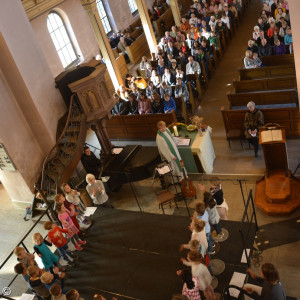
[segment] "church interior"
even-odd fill
[[[300,154],[299,150],[300,120],[298,89],[300,61],[300,36],[296,31],[299,21],[300,2],[292,0],[201,0],[12,0],[0,2],[0,107],[0,239],[2,243],[0,254],[0,298],[19,299],[23,293],[31,293],[22,275],[17,275],[13,268],[18,262],[14,253],[15,246],[21,246],[33,254],[32,234],[38,232],[45,238],[49,232],[43,226],[49,220],[58,220],[54,209],[55,195],[63,192],[61,186],[65,181],[73,188],[80,191],[81,200],[86,206],[98,209],[86,219],[88,226],[80,221],[81,238],[87,242],[82,251],[75,251],[79,258],[74,267],[66,266],[65,291],[76,289],[79,294],[66,300],[94,297],[100,299],[195,299],[173,297],[182,293],[182,282],[176,271],[187,267],[181,263],[182,256],[186,258],[188,251],[179,251],[180,245],[189,241],[191,232],[188,228],[198,202],[205,196],[201,186],[209,190],[211,183],[217,181],[222,187],[228,207],[228,218],[221,220],[222,236],[213,234],[216,247],[213,254],[209,255],[213,272],[211,285],[217,298],[210,298],[208,292],[200,289],[201,299],[238,299],[224,296],[234,274],[240,274],[244,281],[252,282],[250,276],[246,271],[249,266],[258,276],[263,263],[271,263],[276,266],[287,297],[278,299],[300,299],[300,263],[296,257],[300,248]],[[125,94],[132,88],[128,73],[138,88],[137,99],[143,92],[148,97],[146,86],[154,79],[152,70],[159,66],[161,42],[166,36],[165,32],[182,28],[182,18],[191,18],[191,7],[197,8],[200,1],[202,9],[198,18],[216,16],[224,28],[218,32],[216,41],[204,60],[199,61],[202,73],[186,74],[187,102],[183,95],[175,97],[177,78],[170,87],[177,109],[160,113],[140,113],[124,115],[113,112],[118,103],[130,102]],[[286,19],[294,31],[292,44],[284,44],[286,54],[261,57],[262,67],[245,68],[245,53],[254,34],[252,30],[265,7],[265,3],[285,6]],[[188,140],[188,146],[175,146],[184,161],[187,174],[196,188],[195,195],[186,197],[181,185],[174,181],[183,179],[170,172],[165,183],[157,173],[162,160],[157,141],[157,123],[162,119],[175,136],[179,130],[179,140]],[[264,126],[282,131],[281,140],[265,142],[259,137],[260,145],[255,155],[250,141],[246,139],[244,120],[251,101],[264,113]],[[111,207],[102,207],[86,189],[87,168],[82,159],[84,147],[88,147],[99,164],[96,177],[103,182]],[[185,63],[178,53],[175,62],[178,69],[185,69],[190,56],[198,57],[188,50]],[[166,187],[174,197],[170,200],[160,203],[158,190]],[[193,122],[193,116],[201,117],[201,127],[189,131],[187,126]],[[233,22],[223,11],[228,11],[228,6],[238,8]],[[132,40],[122,49],[121,41],[122,34]],[[141,66],[142,56],[149,62],[144,70]],[[186,51],[176,37],[179,53]],[[242,263],[241,258],[246,248],[251,250]],[[39,267],[43,266],[43,260],[35,254]],[[162,85],[158,83],[157,90],[163,96]],[[49,249],[57,254],[53,244]],[[57,27],[61,32],[58,38]]]

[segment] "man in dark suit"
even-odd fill
[[[225,4],[224,7],[224,11],[226,15],[230,20],[232,26],[234,25],[235,19],[234,13],[230,10],[229,11],[228,4]]]

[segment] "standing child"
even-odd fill
[[[66,300],[66,295],[62,293],[62,289],[59,283],[55,282],[57,283],[55,283],[51,286],[49,290],[52,297],[51,296],[51,300]]]
[[[58,257],[49,249],[47,245],[51,246],[51,244],[45,240],[44,239],[41,235],[40,233],[35,233],[32,238],[34,245],[34,249],[37,254],[41,259],[45,270],[50,270],[53,274],[54,272],[53,266],[57,267]]]
[[[187,270],[179,270],[176,272],[179,277],[181,278],[184,284],[183,283],[182,295],[190,297],[188,298],[190,299],[197,300],[201,300],[200,294],[199,292],[198,279],[196,276],[192,276],[192,275],[191,271],[186,269]]]
[[[228,218],[227,214],[228,212],[228,206],[223,196],[223,191],[220,182],[217,180],[214,180],[210,181],[210,186],[209,191],[212,195],[216,202],[216,207],[217,209],[221,220],[227,220]],[[199,189],[203,192],[207,191],[206,190],[205,187],[201,184],[198,184]]]
[[[71,188],[67,183],[63,183],[61,187],[61,188],[65,194],[66,198],[66,200],[75,206],[75,208],[79,213],[79,217],[82,219],[84,219],[84,213],[86,209],[80,198],[80,194],[78,191],[71,189]]]
[[[66,262],[67,261],[69,266],[74,266],[74,262],[73,264],[69,257],[71,257],[71,259],[77,259],[78,257],[72,254],[72,253],[68,248],[68,244],[67,240],[64,236],[63,233],[73,233],[68,229],[63,229],[57,226],[52,222],[51,221],[47,221],[44,225],[44,230],[49,230],[48,233],[48,237],[51,241],[57,248],[60,254],[63,258]]]
[[[63,291],[64,283],[64,279],[59,280],[59,278],[58,277],[53,275],[52,273],[48,272],[44,272],[40,278],[42,283],[44,283],[44,284],[49,291],[53,284],[58,283],[59,283],[61,287],[64,294],[65,294],[64,289]]]
[[[74,205],[67,201],[66,200],[63,194],[57,194],[54,199],[55,203],[63,203],[66,208],[69,212],[69,214],[74,224],[79,231],[80,231],[80,227],[76,217],[79,213],[75,211],[75,209]]]
[[[37,264],[34,258],[34,255],[26,252],[24,248],[19,246],[15,248],[14,253],[17,257],[17,260],[21,263],[23,263],[26,267],[27,268],[31,266],[37,266]]]
[[[204,228],[205,228],[205,222],[199,219],[193,218],[189,228],[192,232],[191,237],[191,241],[195,240],[199,242],[198,252],[200,250],[200,252],[203,256],[204,258],[207,248],[208,248],[208,244],[207,239]],[[192,250],[194,249],[190,249],[190,243],[188,244],[183,244],[180,249],[182,250],[183,248]]]
[[[198,281],[199,289],[204,292],[205,295],[208,300],[215,300],[216,298],[213,289],[211,285],[212,279],[212,277],[206,266],[205,262],[202,256],[199,252],[200,251],[190,251],[188,254],[188,261],[183,258],[181,258],[182,263],[187,266],[191,266],[192,270],[192,275],[197,277]]]
[[[216,208],[216,202],[212,195],[208,192],[204,192],[203,197],[204,203],[209,216],[209,221],[210,223],[214,228],[216,231],[218,239],[219,238],[223,237],[223,235],[221,227],[219,222],[220,218],[220,217]]]
[[[71,212],[70,211],[66,209],[63,203],[57,203],[56,208],[56,212],[58,213],[58,217],[59,219],[62,223],[63,228],[68,229],[68,231],[67,235],[71,240],[74,245],[76,250],[80,251],[84,249],[79,245],[83,245],[87,243],[86,242],[79,239],[78,235],[79,231],[75,225],[74,224],[69,214]]]
[[[41,297],[45,300],[46,300],[50,299],[50,295],[49,291],[43,283],[41,282],[40,277],[40,271],[38,267],[36,266],[31,266],[27,269],[27,273],[29,276],[29,283],[31,288]]]
[[[212,195],[215,200],[216,200],[217,206],[216,205],[220,218],[223,220],[227,220],[228,218],[228,206],[226,201],[223,196],[223,191],[220,182],[216,181],[210,181],[210,187],[209,191]]]
[[[206,210],[204,203],[200,202],[197,202],[195,206],[195,217],[198,219],[202,219],[200,220],[205,221],[205,231],[207,239],[208,245],[208,249],[207,247],[208,254],[215,254],[214,247],[214,241],[211,234],[211,228],[209,222],[209,216],[207,211]]]

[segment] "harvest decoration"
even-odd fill
[[[186,129],[187,125],[183,123],[175,122],[174,122],[167,127],[170,131],[170,132],[174,134],[174,128],[172,127],[176,126],[178,131],[178,132],[183,129]]]

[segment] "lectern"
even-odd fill
[[[260,128],[259,135],[259,144],[261,144],[263,149],[264,156],[266,168],[266,174],[268,178],[271,173],[278,172],[284,172],[287,178],[288,176],[288,165],[286,143],[285,131],[284,127],[278,126],[274,127],[264,127]]]
[[[300,205],[300,181],[295,179],[291,180],[291,173],[288,167],[288,163],[286,143],[285,128],[277,125],[275,126],[267,126],[260,128],[259,135],[259,143],[262,147],[264,155],[266,169],[265,176],[256,183],[256,193],[255,202],[257,206],[269,215],[285,215],[290,213]]]

